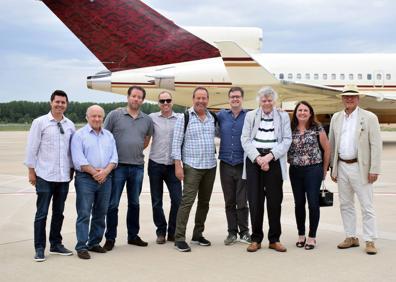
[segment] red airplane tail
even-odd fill
[[[142,2],[137,0],[42,0],[47,6],[86,46],[110,71],[115,71],[175,63],[221,56],[219,51],[213,46],[178,26]]]

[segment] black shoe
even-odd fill
[[[105,253],[107,252],[105,248],[104,248],[99,245],[98,245],[88,248],[89,251],[99,253]]]
[[[134,245],[142,247],[144,247],[148,246],[148,243],[144,241],[138,236],[137,236],[133,239],[128,240],[128,244]]]
[[[303,248],[305,245],[306,241],[306,237],[305,236],[304,241],[298,241],[296,242],[296,246],[299,248]]]
[[[46,260],[44,253],[44,249],[37,249],[35,253],[34,260],[37,262],[42,262]]]
[[[69,256],[73,254],[72,251],[71,251],[66,248],[61,244],[58,245],[54,246],[53,245],[50,249],[49,253],[51,254],[55,254],[65,256]]]
[[[167,241],[174,242],[175,240],[175,236],[170,234],[168,234],[167,239]]]
[[[86,260],[91,258],[91,257],[88,251],[86,250],[79,250],[81,251],[77,251],[77,254],[80,259],[84,259]]]
[[[193,238],[191,241],[191,243],[197,244],[201,246],[210,246],[211,244],[211,242],[206,239],[202,236],[198,238]]]
[[[191,249],[188,244],[184,241],[176,241],[175,243],[175,247],[178,251],[183,252],[190,252],[191,250]]]
[[[106,251],[110,251],[114,248],[115,242],[114,240],[106,240],[104,245],[103,247]]]

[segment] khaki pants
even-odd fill
[[[181,203],[177,214],[175,238],[176,241],[185,241],[186,226],[187,225],[190,212],[198,193],[198,199],[197,208],[195,216],[195,225],[193,233],[193,238],[198,239],[202,234],[204,230],[204,226],[209,208],[209,203],[211,196],[216,173],[216,167],[209,169],[195,169],[185,164],[184,165],[184,174],[183,193]]]
[[[368,183],[363,185],[360,173],[358,163],[347,164],[347,163],[340,161],[338,164],[338,171],[337,180],[339,193],[340,209],[345,232],[347,237],[356,237],[357,234],[356,229],[356,217],[354,199],[355,193],[360,203],[363,223],[363,239],[366,241],[374,241],[377,237],[377,233],[375,213],[373,205],[373,185]]]

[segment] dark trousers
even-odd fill
[[[61,230],[64,218],[63,214],[65,202],[69,188],[69,182],[49,182],[37,176],[36,185],[36,191],[37,197],[36,206],[37,208],[34,223],[34,243],[35,249],[45,249],[46,245],[46,222],[50,203],[52,198],[52,215],[49,238],[50,244],[52,247],[61,244],[62,242]]]
[[[281,231],[281,225],[280,221],[281,213],[281,205],[283,198],[283,182],[280,164],[279,160],[269,162],[270,169],[265,172],[256,163],[252,163],[248,157],[246,163],[247,184],[248,190],[248,196],[252,228],[251,240],[255,242],[261,243],[263,239],[263,226],[264,206],[265,198],[267,201],[267,209],[269,225],[268,237],[269,243],[279,242]]]
[[[293,192],[295,204],[295,215],[299,235],[305,235],[305,227],[306,211],[305,206],[306,200],[308,200],[309,218],[309,232],[308,236],[314,238],[316,237],[316,232],[318,227],[320,215],[320,209],[319,202],[320,188],[323,177],[323,164],[316,164],[318,165],[306,166],[290,166],[289,171],[290,180]]]
[[[106,219],[107,229],[105,235],[106,239],[109,240],[115,241],[117,236],[118,216],[118,209],[124,186],[126,185],[128,203],[127,216],[126,220],[128,232],[128,240],[135,239],[139,232],[140,228],[139,218],[140,208],[139,197],[142,189],[144,166],[142,165],[131,165],[119,164],[117,168],[113,171],[110,201]]]
[[[203,235],[204,226],[209,209],[209,205],[216,173],[216,167],[209,169],[196,169],[184,164],[184,185],[181,203],[177,214],[175,238],[176,241],[185,241],[186,226],[187,226],[190,211],[198,194],[198,200],[195,218],[195,225],[192,237],[196,239]]]
[[[111,191],[111,174],[104,183],[100,184],[92,178],[92,176],[87,173],[77,171],[75,179],[76,201],[77,218],[76,225],[76,229],[77,243],[75,248],[77,251],[89,249],[91,247],[98,246],[102,239],[105,229],[105,218],[107,213]]]
[[[222,161],[220,161],[220,177],[225,203],[225,208],[229,234],[237,235],[239,233],[241,236],[249,231],[248,226],[248,217],[249,211],[247,201],[247,196],[246,181],[242,178],[243,168],[243,164],[240,164],[233,166]]]
[[[166,165],[157,163],[149,159],[148,172],[150,183],[150,188],[154,223],[157,228],[156,234],[165,236],[167,231],[169,235],[174,235],[176,226],[176,218],[182,195],[181,183],[175,175],[175,165]],[[163,209],[163,183],[166,183],[171,201],[171,205],[169,215],[169,223],[167,229],[167,223]]]

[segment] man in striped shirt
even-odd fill
[[[75,129],[74,123],[64,116],[68,103],[68,98],[66,92],[57,89],[51,96],[50,101],[51,110],[48,114],[35,119],[33,122],[29,133],[25,164],[28,168],[28,177],[30,184],[36,187],[37,199],[36,205],[37,209],[34,222],[34,244],[36,252],[34,260],[40,262],[45,260],[44,252],[46,245],[46,222],[49,206],[52,198],[52,211],[51,228],[49,237],[50,245],[50,253],[68,256],[73,254],[71,251],[65,248],[62,244],[61,230],[63,222],[63,211],[73,173],[71,156],[70,151],[70,141]]]
[[[188,221],[190,210],[194,203],[195,199],[198,194],[198,201],[195,219],[195,225],[191,242],[203,246],[210,246],[212,243],[203,237],[204,225],[209,208],[209,202],[211,197],[216,171],[216,163],[214,138],[215,136],[215,119],[207,109],[209,94],[206,88],[198,87],[193,91],[193,106],[188,111],[189,119],[188,124],[185,124],[184,115],[178,119],[175,126],[172,147],[172,157],[175,162],[175,172],[176,176],[180,181],[184,180],[182,200],[177,214],[175,238],[175,245],[176,249],[182,252],[187,252],[191,250],[185,239],[186,226]]]

